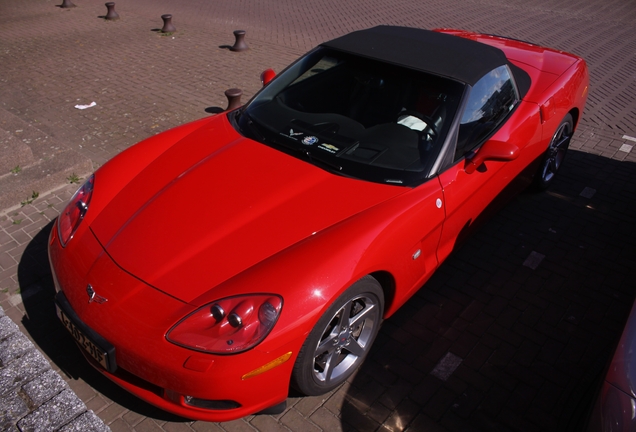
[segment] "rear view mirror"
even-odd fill
[[[497,140],[489,140],[472,155],[466,157],[465,173],[470,174],[485,162],[489,160],[496,161],[510,161],[516,159],[520,152],[519,147],[511,143]]]
[[[262,85],[265,86],[270,82],[271,82],[276,75],[274,70],[270,68],[262,72],[260,77]]]

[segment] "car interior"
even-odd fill
[[[330,53],[321,58],[311,67],[294,80],[267,103],[257,109],[254,116],[277,131],[291,130],[316,137],[319,142],[327,142],[334,145],[336,157],[385,168],[410,171],[422,171],[435,155],[456,110],[463,85],[451,80],[397,66],[339,53]]]

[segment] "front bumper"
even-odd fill
[[[165,332],[195,307],[164,294],[140,281],[117,266],[105,252],[89,229],[76,236],[64,249],[60,246],[55,228],[50,235],[49,256],[57,293],[56,301],[63,317],[73,322],[64,324],[79,344],[86,359],[103,374],[126,390],[149,403],[177,415],[192,419],[208,421],[227,421],[253,414],[283,402],[287,397],[294,357],[280,366],[249,379],[242,378],[248,373],[287,353],[284,347],[270,352],[259,351],[258,347],[240,354],[224,356],[199,353],[172,344],[165,339]],[[91,301],[87,289],[89,283],[104,301],[100,302]],[[106,363],[99,361],[99,356],[91,351],[93,345],[109,359]],[[90,342],[83,342],[84,335]]]

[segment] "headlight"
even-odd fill
[[[180,321],[165,335],[168,341],[186,348],[209,353],[222,354],[234,354],[250,349],[262,341],[269,333],[276,323],[282,308],[282,298],[276,295],[266,294],[254,294],[226,298],[203,306]]]
[[[68,242],[73,236],[83,219],[88,209],[92,195],[94,182],[94,175],[92,175],[76,192],[71,199],[58,218],[57,225],[58,233],[62,246],[65,247]]]

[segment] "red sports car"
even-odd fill
[[[151,404],[187,418],[220,421],[283,408],[291,385],[308,396],[333,390],[355,371],[369,352],[380,325],[416,292],[470,230],[490,203],[514,186],[533,181],[538,188],[547,188],[560,168],[585,104],[589,78],[585,62],[577,56],[515,40],[454,30],[428,30],[382,26],[352,33],[320,45],[272,79],[273,71],[262,74],[264,87],[246,106],[170,130],[131,147],[100,168],[78,191],[59,218],[50,238],[49,255],[56,283],[58,315],[93,364],[110,379]]]

